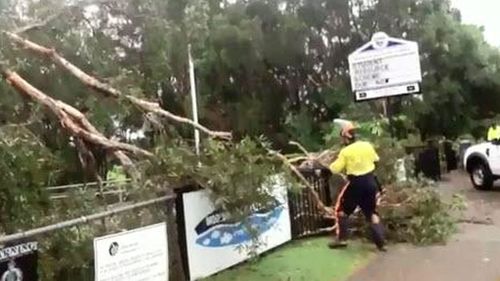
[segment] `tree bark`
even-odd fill
[[[78,79],[84,84],[96,92],[108,97],[118,99],[122,98],[143,111],[151,112],[168,119],[176,122],[189,125],[212,137],[229,140],[233,137],[230,132],[225,132],[213,131],[197,123],[190,119],[176,115],[163,109],[158,103],[145,100],[129,95],[123,94],[120,90],[116,89],[109,85],[101,82],[94,77],[86,73],[68,61],[54,50],[37,44],[18,35],[12,32],[4,31],[3,33],[14,42],[18,44],[22,47],[42,56],[49,58],[58,65],[66,70]]]

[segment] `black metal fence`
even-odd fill
[[[333,220],[324,218],[323,214],[318,210],[317,206],[312,197],[312,193],[305,189],[303,189],[297,192],[289,192],[289,204],[292,233],[292,238],[296,239],[318,234],[330,230],[334,224]],[[312,185],[325,205],[330,206],[333,204],[333,196],[335,195],[335,191],[330,186],[331,173],[325,169],[302,169],[301,172]]]

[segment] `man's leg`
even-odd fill
[[[335,209],[336,219],[336,230],[335,228],[336,237],[335,241],[329,244],[329,248],[342,248],[347,246],[348,233],[349,229],[349,215],[353,212],[356,207],[355,203],[352,196],[352,189],[347,184],[343,189],[339,195]]]
[[[335,232],[336,236],[334,241],[330,242],[328,246],[333,249],[338,248],[342,248],[347,247],[347,243],[349,227],[349,219],[347,215],[342,212],[338,213],[337,212],[336,221],[337,221],[336,226]]]
[[[380,220],[380,218],[378,214],[374,213],[371,218],[370,231],[371,231],[372,239],[375,244],[380,251],[386,251],[385,246],[384,232],[384,228]]]
[[[364,193],[360,198],[359,204],[362,211],[367,221],[370,225],[371,238],[374,243],[380,251],[385,251],[384,230],[380,217],[376,211],[377,203],[376,195],[377,193],[378,187],[369,180],[367,182],[363,189]]]

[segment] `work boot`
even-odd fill
[[[372,238],[372,240],[375,244],[376,245],[378,250],[382,252],[384,252],[386,251],[384,239],[384,230],[382,224],[378,223],[379,224],[371,224],[370,227],[371,234]]]
[[[337,228],[338,226],[337,232],[337,236],[336,240],[329,243],[328,246],[331,249],[338,249],[347,247],[347,243],[346,240],[348,236],[348,232],[349,222],[348,217],[344,216],[340,216],[338,217]]]
[[[343,241],[347,240],[348,236],[349,226],[349,221],[348,217],[344,216],[340,216],[339,218],[338,216],[338,221],[337,228],[338,226],[337,234],[337,238],[339,241]]]

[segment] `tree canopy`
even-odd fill
[[[150,1],[11,1],[3,0],[0,8],[10,17],[2,17],[2,29],[11,30],[48,19],[44,24],[27,31],[28,38],[44,46],[52,47],[77,66],[129,94],[159,101],[164,108],[180,115],[190,116],[189,81],[187,66],[187,45],[192,43],[200,98],[201,123],[215,129],[233,131],[238,136],[265,134],[282,147],[289,138],[297,138],[314,146],[321,145],[323,131],[334,117],[344,114],[357,116],[356,109],[348,106],[352,104],[346,56],[366,41],[377,31],[419,42],[424,72],[424,103],[411,98],[394,100],[397,113],[408,115],[423,135],[444,134],[453,138],[473,129],[475,120],[496,116],[498,105],[498,50],[487,44],[479,27],[465,25],[460,22],[460,12],[451,8],[449,1],[417,0],[396,1],[392,0],[368,1],[341,0],[273,1],[192,1],[186,0]],[[86,112],[91,121],[107,135],[122,134],[142,128],[144,119],[141,112],[92,96],[86,87],[47,61],[30,56],[3,39],[2,58],[38,88]],[[15,122],[31,116],[38,110],[21,100],[3,83],[2,108],[3,122]],[[176,128],[175,133],[188,138],[192,133],[186,128]],[[55,149],[61,150],[66,143],[50,140]],[[375,116],[381,112],[376,103],[371,103],[371,111]],[[60,134],[49,134],[54,139]]]

